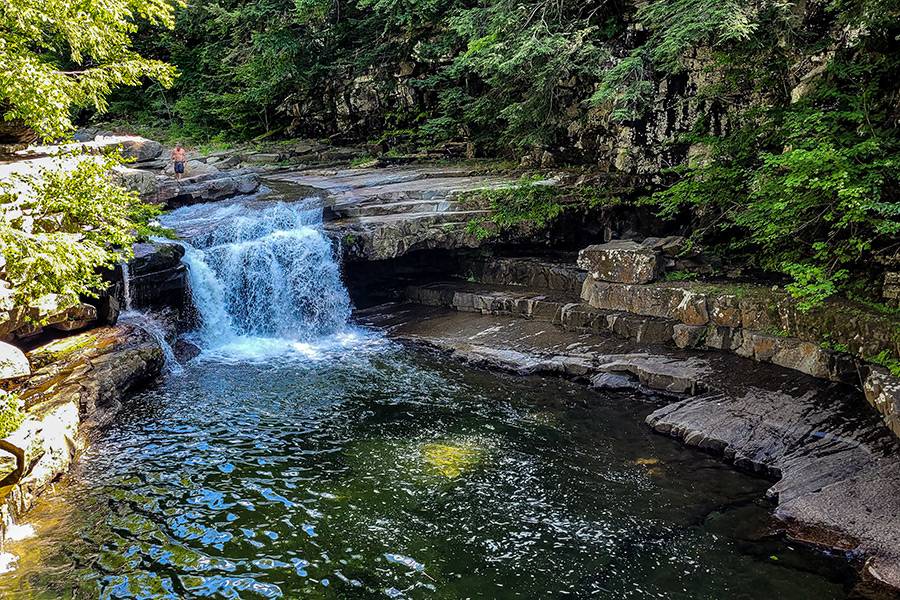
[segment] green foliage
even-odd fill
[[[874,288],[873,259],[896,252],[896,241],[900,228],[900,204],[896,196],[900,183],[900,143],[890,95],[884,96],[885,85],[900,66],[900,53],[881,51],[876,47],[862,55],[860,48],[834,60],[814,91],[786,108],[775,107],[746,114],[744,123],[727,136],[697,138],[713,150],[709,163],[678,169],[680,181],[644,200],[657,206],[660,215],[667,218],[691,218],[695,225],[695,238],[708,246],[719,246],[765,270],[782,272],[791,278],[788,289],[806,309],[839,292],[855,287]]]
[[[77,165],[42,170],[37,176],[24,177],[16,191],[8,187],[0,197],[0,240],[5,263],[2,276],[13,288],[16,304],[30,307],[48,295],[56,295],[58,305],[68,305],[76,302],[80,296],[94,296],[102,283],[99,269],[111,266],[129,256],[132,244],[139,232],[156,232],[146,225],[159,211],[140,202],[136,194],[112,183],[109,170],[123,161],[117,157],[76,156],[66,161]]]
[[[576,89],[578,81],[597,79],[610,52],[601,44],[607,37],[597,16],[602,6],[594,2],[564,1],[555,4],[543,3],[514,4],[504,1],[489,2],[475,7],[458,9],[447,21],[459,45],[465,44],[465,50],[456,56],[450,65],[422,84],[439,91],[440,103],[438,114],[429,123],[435,132],[448,123],[465,131],[482,131],[489,135],[499,134],[500,144],[527,147],[551,144],[561,128],[567,107],[584,99]]]
[[[128,211],[128,218],[132,227],[132,231],[137,241],[146,241],[152,237],[162,237],[172,239],[178,239],[174,230],[161,226],[157,219],[164,211],[163,205],[149,204],[137,201],[130,204]]]
[[[883,351],[874,356],[866,358],[867,361],[887,368],[894,376],[900,377],[900,360],[889,351],[884,349]]]
[[[372,141],[378,153],[415,150],[449,141],[464,141],[477,153],[514,158],[538,149],[571,148],[574,135],[587,144],[583,156],[589,159],[592,132],[604,146],[617,129],[610,122],[631,120],[634,141],[651,132],[656,138],[683,107],[670,105],[696,93],[687,106],[708,114],[688,137],[670,140],[674,158],[690,143],[709,149],[708,157],[672,170],[643,202],[653,204],[661,217],[685,221],[693,227],[693,245],[755,268],[783,275],[791,292],[808,308],[835,294],[874,285],[877,260],[895,253],[900,221],[898,201],[898,44],[900,8],[896,0],[841,0],[813,6],[739,0],[653,0],[638,6],[595,0],[345,0],[199,0],[178,15],[175,33],[150,29],[139,39],[142,53],[173,59],[183,73],[171,98],[158,84],[135,95],[120,94],[115,108],[137,113],[145,123],[172,125],[179,135],[203,140],[227,134],[244,139],[271,132]],[[568,208],[609,202],[609,198],[565,198],[558,192],[527,185],[520,190],[484,196],[496,216],[469,224],[472,232],[484,237],[526,221],[542,227]],[[669,87],[665,107],[658,104],[663,79]],[[655,122],[641,122],[649,109],[657,112]]]
[[[0,439],[7,437],[8,435],[17,430],[25,419],[25,415],[22,409],[22,404],[17,394],[4,392],[0,389]]]
[[[145,123],[177,122],[186,138],[205,139],[223,130],[240,139],[298,124],[308,136],[335,133],[360,138],[374,132],[388,146],[402,145],[411,149],[463,137],[493,151],[552,143],[565,131],[565,109],[586,99],[590,89],[583,84],[599,77],[610,54],[604,44],[618,29],[618,20],[605,2],[565,0],[559,2],[495,0],[476,4],[465,0],[261,0],[251,3],[240,0],[199,0],[178,15],[175,34],[151,29],[140,40],[143,52],[170,58],[183,74],[176,83],[173,98],[156,85],[146,94],[120,94],[113,108],[120,113],[141,114]],[[403,97],[395,106],[364,106],[371,92],[355,95],[355,86],[343,87],[358,76],[383,97]],[[397,90],[395,73],[413,69],[408,88]],[[337,109],[350,99],[350,115]]]
[[[472,208],[490,209],[491,214],[484,218],[471,219],[467,224],[467,231],[480,239],[486,239],[521,226],[526,226],[538,231],[545,229],[563,213],[574,210],[583,211],[604,207],[615,206],[621,202],[620,198],[600,189],[588,186],[562,187],[546,180],[538,174],[534,176],[523,176],[517,185],[502,188],[476,191],[468,193],[464,199]]]
[[[485,204],[493,211],[488,218],[470,220],[466,230],[480,239],[488,238],[521,225],[527,224],[539,230],[544,228],[562,213],[567,207],[560,202],[560,191],[557,187],[526,180],[518,185],[504,188],[474,192],[469,196],[469,201],[474,201],[481,205]]]
[[[678,282],[679,281],[690,281],[698,279],[698,274],[694,272],[684,271],[672,271],[665,274],[665,279],[668,281]]]
[[[175,70],[162,61],[146,59],[131,49],[130,37],[137,29],[136,21],[140,19],[163,26],[172,26],[174,6],[170,0],[114,0],[73,2],[69,0],[5,0],[0,7],[0,110],[5,121],[19,120],[45,138],[61,137],[71,132],[70,108],[91,106],[100,112],[106,108],[106,98],[115,86],[139,84],[147,76],[165,85],[171,85]]]
[[[650,31],[646,40],[617,62],[613,67],[602,74],[598,87],[590,101],[595,105],[610,104],[612,118],[619,121],[635,119],[643,115],[650,105],[650,98],[655,88],[654,74],[659,71],[673,75],[683,70],[684,56],[699,47],[726,48],[736,43],[749,41],[758,28],[761,12],[757,5],[738,0],[656,0],[640,7],[634,18]]]

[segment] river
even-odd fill
[[[99,434],[68,476],[27,517],[39,535],[8,546],[19,558],[18,569],[0,578],[4,598],[597,598],[822,599],[850,597],[854,576],[844,561],[786,541],[776,534],[764,493],[769,483],[738,473],[717,460],[650,432],[641,422],[654,405],[638,395],[606,395],[560,379],[506,376],[461,365],[437,354],[392,342],[379,332],[353,326],[350,302],[315,202],[242,201],[178,209],[165,218],[183,234],[197,315],[196,330],[186,336],[202,353],[128,401],[115,424]]]

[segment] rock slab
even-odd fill
[[[594,280],[619,283],[634,284],[642,284],[654,281],[662,271],[662,264],[659,253],[651,247],[627,240],[617,240],[602,244],[589,246],[580,251],[577,264],[581,268],[587,271]]]
[[[865,400],[850,387],[826,382],[773,364],[759,363],[728,354],[688,352],[644,345],[609,334],[564,331],[544,322],[501,315],[481,315],[407,304],[377,307],[361,314],[363,321],[388,330],[392,336],[434,346],[470,363],[526,374],[539,373],[560,375],[587,382],[600,389],[660,391],[676,395],[649,416],[646,422],[658,432],[675,437],[687,444],[722,456],[739,468],[777,480],[768,493],[777,504],[775,512],[792,538],[845,551],[864,560],[864,571],[874,579],[896,590],[900,588],[900,442],[871,411],[864,410]],[[871,380],[871,392],[877,396],[894,390],[880,387],[875,375]]]
[[[67,470],[83,440],[85,427],[102,425],[110,420],[121,407],[121,401],[125,393],[160,373],[164,363],[163,351],[153,336],[133,325],[124,324],[99,328],[51,342],[28,353],[28,358],[35,369],[31,377],[16,391],[25,404],[26,418],[20,427],[0,443],[0,476],[5,482],[0,501],[0,544],[9,523],[32,507],[39,495]]]

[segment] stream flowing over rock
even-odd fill
[[[344,259],[350,261],[375,261],[400,257],[416,251],[432,249],[454,250],[479,247],[484,242],[467,229],[468,220],[488,215],[489,211],[467,200],[470,193],[512,186],[517,181],[510,177],[475,175],[464,169],[448,167],[416,167],[408,168],[329,170],[316,170],[272,175],[272,179],[316,190],[325,202],[326,231],[339,242]]]
[[[334,261],[332,244],[322,231],[321,207],[315,200],[293,202],[252,201],[182,208],[167,215],[163,222],[178,229],[185,236],[183,259],[188,268],[194,305],[199,313],[200,324],[199,335],[205,345],[218,345],[257,338],[289,340],[300,342],[313,340],[339,331],[350,316],[350,300],[341,281],[339,265]]]
[[[279,404],[295,387],[314,386],[305,392],[316,398],[319,379],[330,368],[340,376],[330,383],[345,405],[383,393],[389,404],[398,393],[389,356],[404,349],[385,340],[380,331],[399,341],[436,348],[469,365],[527,376],[558,376],[582,383],[585,402],[631,402],[653,430],[723,458],[741,470],[773,480],[768,492],[781,528],[795,539],[843,551],[873,581],[900,589],[900,441],[890,431],[899,423],[898,382],[887,370],[862,361],[857,355],[890,346],[889,321],[869,313],[854,313],[853,323],[836,324],[849,305],[830,305],[811,317],[782,293],[763,287],[659,281],[685,243],[680,237],[617,240],[585,248],[527,255],[511,251],[531,240],[526,229],[487,242],[468,232],[467,221],[490,214],[490,209],[472,202],[471,193],[512,185],[510,178],[476,175],[446,166],[384,169],[306,170],[265,176],[263,188],[212,202],[169,198],[175,209],[160,218],[180,239],[155,239],[136,245],[134,257],[109,276],[116,281],[106,294],[124,307],[119,324],[39,344],[23,362],[10,354],[10,378],[33,372],[21,388],[29,419],[9,440],[15,450],[5,469],[18,478],[4,516],[21,515],[68,466],[84,439],[85,424],[109,426],[126,393],[161,373],[160,385],[145,393],[168,420],[166,403],[191,404],[198,398],[214,398],[235,423],[216,423],[216,406],[195,406],[208,422],[189,432],[188,463],[222,485],[241,482],[228,500],[211,485],[199,503],[216,514],[207,534],[216,539],[238,515],[222,520],[218,508],[243,511],[246,491],[258,491],[279,510],[297,508],[297,473],[291,470],[263,486],[230,475],[246,466],[237,457],[205,465],[203,457],[220,425],[264,455],[252,466],[267,469],[281,460],[280,450],[257,436],[277,416],[276,438],[288,427],[289,449],[317,435],[312,428],[295,437],[293,414],[305,404]],[[94,314],[69,312],[55,322],[59,336],[96,318],[116,319],[93,306]],[[467,449],[439,450],[448,444],[431,440],[423,455],[469,456]],[[821,344],[823,332],[829,332],[857,356]],[[160,434],[178,445],[184,432],[169,423]],[[323,515],[303,505],[303,532]],[[151,447],[139,457],[177,470]],[[273,385],[277,387],[276,404],[257,406],[257,400]],[[384,555],[413,566],[423,564],[392,548]],[[367,390],[348,400],[342,386],[360,383]],[[364,306],[355,315],[345,278]],[[454,375],[433,385],[457,393]],[[350,429],[342,430],[342,440],[361,446]],[[512,505],[531,508],[532,497],[521,496]],[[494,501],[501,495],[491,480],[488,491]],[[232,551],[213,544],[210,555]],[[373,392],[369,379],[387,382]],[[137,156],[155,152],[137,145]],[[136,310],[164,310],[156,316]],[[305,459],[292,457],[290,469]]]

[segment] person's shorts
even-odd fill
[[[181,161],[177,161],[175,162],[174,163],[174,169],[175,173],[179,174],[183,174],[185,170],[185,162]]]

